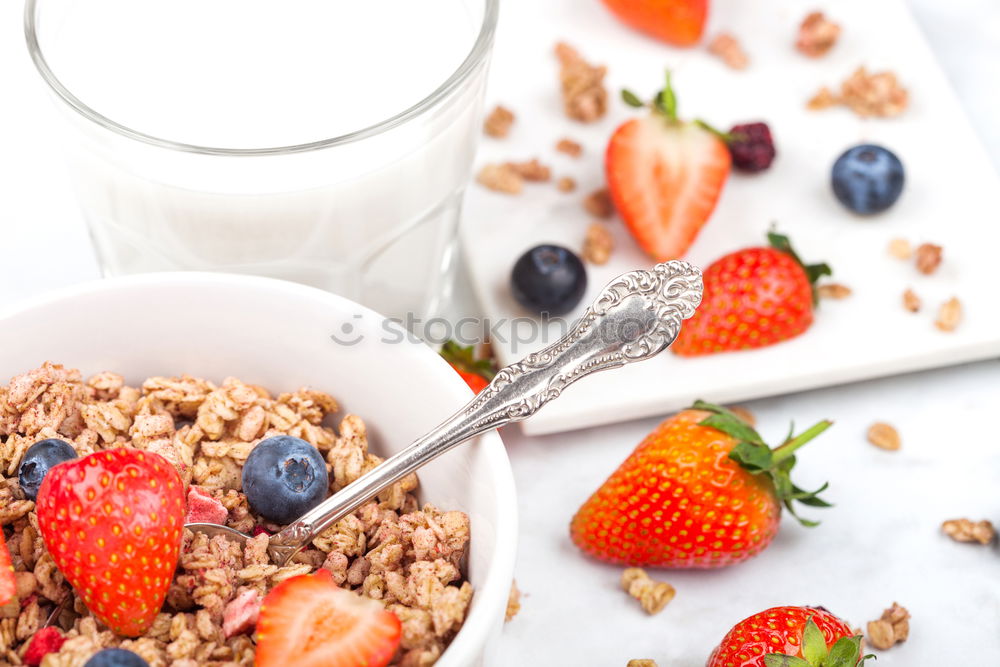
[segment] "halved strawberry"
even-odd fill
[[[650,106],[652,112],[649,116],[628,121],[619,127],[610,139],[605,156],[606,179],[613,202],[637,242],[657,261],[675,259],[683,256],[713,212],[731,168],[731,154],[725,142],[704,124],[680,122],[677,117],[675,98],[668,73],[666,86]],[[623,90],[624,100],[632,106],[646,106],[633,94]]]
[[[393,657],[401,640],[401,625],[399,619],[379,603],[337,586],[329,571],[321,569],[313,574],[293,577],[281,583],[269,592],[262,603],[257,628],[257,646],[255,660],[256,667],[384,667]]]
[[[3,605],[13,599],[16,594],[16,585],[13,567],[10,554],[3,534],[0,531],[0,605]]]

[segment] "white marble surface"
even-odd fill
[[[954,516],[1000,519],[1000,449],[989,419],[1000,402],[1000,370],[995,360],[970,365],[760,401],[752,404],[765,434],[780,438],[790,417],[803,425],[826,416],[838,424],[802,455],[801,480],[806,486],[830,478],[836,508],[825,511],[824,525],[810,532],[787,521],[775,544],[760,557],[741,566],[717,573],[659,573],[678,587],[678,597],[660,616],[646,617],[617,587],[618,570],[583,560],[568,541],[567,525],[572,512],[657,421],[647,420],[554,436],[526,438],[512,428],[505,435],[520,490],[521,534],[518,580],[524,594],[522,613],[508,625],[494,661],[498,665],[624,665],[628,658],[648,657],[673,667],[697,667],[732,623],[768,605],[784,603],[822,604],[860,625],[897,599],[915,614],[909,643],[880,656],[879,665],[998,664],[1000,655],[1000,560],[996,549],[952,544],[937,533],[940,520]],[[21,2],[0,2],[0,58],[4,96],[0,111],[0,304],[50,288],[98,276],[97,269],[50,130],[56,118],[25,52],[21,27]],[[911,0],[910,4],[993,157],[1000,156],[1000,97],[994,71],[1000,56],[1000,8],[994,0]],[[864,441],[864,429],[874,420],[890,421],[900,427],[905,447],[894,455],[875,450]],[[460,289],[455,314],[475,314],[476,307],[467,290]],[[85,323],[67,322],[85,335]]]

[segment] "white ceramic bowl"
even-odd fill
[[[472,395],[464,383],[428,346],[406,339],[401,328],[349,300],[315,289],[272,279],[220,274],[163,273],[97,281],[36,298],[0,313],[0,382],[49,360],[81,369],[85,375],[109,369],[123,374],[133,383],[150,376],[187,373],[219,381],[230,375],[277,392],[308,385],[331,393],[345,410],[362,416],[371,432],[373,450],[383,455],[394,454],[466,403]],[[449,509],[461,509],[471,516],[471,540],[466,574],[476,590],[466,622],[437,665],[443,667],[479,665],[502,625],[515,560],[517,508],[511,470],[500,437],[493,432],[448,453],[420,470],[421,499]]]

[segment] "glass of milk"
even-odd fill
[[[208,270],[258,274],[302,282],[340,293],[395,318],[432,316],[449,294],[459,212],[481,126],[483,88],[496,21],[497,0],[26,0],[26,35],[32,58],[65,113],[68,151],[78,194],[105,275],[168,270]]]

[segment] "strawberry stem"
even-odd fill
[[[777,464],[793,455],[795,451],[810,441],[834,424],[829,420],[824,420],[819,422],[797,436],[788,440],[781,445],[772,450],[772,461]]]
[[[819,301],[816,284],[820,277],[832,275],[832,269],[827,263],[805,264],[793,248],[788,236],[778,233],[773,226],[767,234],[768,241],[772,247],[791,256],[804,270],[810,283],[813,288],[813,304],[816,305]]]
[[[828,420],[821,421],[795,437],[790,434],[781,445],[773,450],[766,444],[756,430],[733,413],[720,406],[699,400],[691,408],[712,413],[698,424],[713,428],[733,438],[736,442],[728,457],[752,474],[767,476],[773,485],[774,495],[801,524],[811,527],[819,523],[798,517],[795,502],[812,507],[830,507],[829,503],[818,496],[828,487],[826,483],[813,492],[800,488],[791,481],[790,472],[795,464],[795,452],[830,427],[833,423]]]

